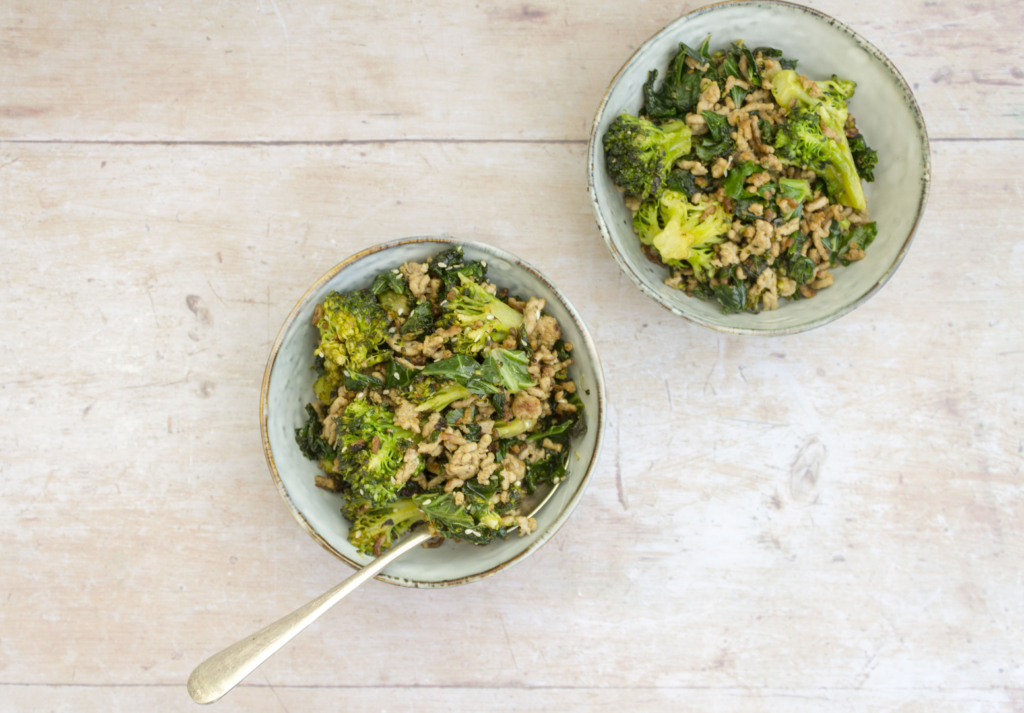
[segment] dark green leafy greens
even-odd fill
[[[876,224],[847,219],[851,208],[865,215],[867,206],[861,181],[873,181],[879,156],[867,145],[847,107],[857,84],[837,77],[814,82],[795,73],[797,62],[772,46],[748,49],[741,40],[712,52],[709,36],[697,47],[681,42],[663,75],[652,68],[642,89],[643,105],[637,117],[619,115],[604,137],[606,165],[613,182],[630,197],[634,229],[649,259],[674,271],[666,282],[699,298],[717,301],[726,313],[777,308],[779,297],[809,298],[827,284],[825,269],[859,260],[877,234]],[[636,136],[681,135],[689,128],[688,150],[667,162],[668,152],[636,150]],[[714,205],[724,205],[731,228],[705,229],[705,221],[718,220]],[[688,212],[676,209],[681,198],[701,207],[698,220],[690,220]],[[822,220],[820,197],[828,198],[827,209],[844,208]],[[808,244],[810,232],[818,243]],[[812,212],[803,208],[814,201]]]
[[[434,256],[425,265],[430,284],[422,283],[423,268],[413,264],[375,276],[369,289],[332,293],[315,309],[319,339],[312,363],[319,403],[306,405],[306,419],[295,431],[296,444],[304,456],[317,462],[323,474],[316,478],[317,486],[342,494],[351,543],[363,554],[379,555],[414,527],[428,526],[440,536],[485,544],[530,524],[517,509],[526,491],[564,479],[572,440],[585,432],[584,410],[566,370],[573,358],[564,341],[548,335],[545,343],[527,335],[522,313],[508,302],[507,293],[485,283],[486,262],[467,260],[461,247],[454,246]],[[538,385],[531,372],[558,358],[559,373],[545,372],[561,401],[550,395],[548,414],[539,419],[515,419],[519,394]],[[455,477],[448,472],[453,449],[476,445],[482,458],[480,478],[463,478],[455,489],[443,487]],[[514,454],[528,460],[527,474],[514,482],[500,476],[499,464]],[[550,349],[552,357],[534,351]]]

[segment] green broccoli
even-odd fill
[[[332,291],[319,307],[320,314],[316,324],[320,332],[321,340],[315,354],[339,366],[345,366],[355,370],[360,370],[385,360],[388,356],[388,351],[379,349],[387,337],[388,319],[373,293],[367,289],[339,293]]]
[[[658,235],[662,230],[659,218],[660,204],[656,201],[648,201],[641,204],[640,208],[634,213],[632,222],[634,230],[643,244],[648,245],[653,244],[654,237]]]
[[[390,290],[386,290],[378,294],[378,300],[388,319],[392,323],[397,323],[409,318],[412,308],[410,304],[416,302],[407,294]]]
[[[417,411],[421,412],[434,411],[441,411],[453,402],[466,398],[472,395],[468,388],[453,381],[426,376],[418,378],[413,389],[406,398],[413,403],[417,403]]]
[[[789,109],[785,122],[778,128],[775,140],[776,155],[785,163],[813,169],[821,174],[833,199],[858,210],[866,210],[866,200],[860,178],[845,131],[848,115],[847,100],[852,96],[855,86],[854,82],[835,79],[817,83],[823,96],[813,98],[804,87],[800,77],[794,70],[781,70],[772,79],[772,92],[778,104]]]
[[[324,403],[331,403],[338,388],[343,383],[344,375],[342,367],[332,360],[317,355],[314,359],[314,368],[319,378],[314,382],[313,389],[319,400]]]
[[[691,129],[684,123],[677,120],[658,126],[648,119],[636,117],[623,113],[613,121],[603,138],[608,173],[615,184],[627,192],[644,200],[658,198],[665,189],[665,183],[676,161],[689,153],[691,149]]]
[[[403,484],[398,482],[395,476],[402,464],[405,451],[412,445],[416,434],[395,426],[392,413],[383,406],[373,404],[365,400],[356,400],[349,404],[337,419],[336,459],[333,471],[349,484],[354,493],[367,498],[380,506],[395,499]],[[418,470],[424,466],[421,458]]]
[[[728,215],[721,204],[704,195],[694,204],[684,194],[666,190],[657,203],[657,221],[653,221],[653,214],[650,207],[642,206],[636,215],[642,215],[643,225],[637,231],[641,240],[655,248],[665,263],[682,269],[687,262],[700,280],[713,257],[712,246],[721,242],[731,226]],[[638,227],[635,218],[633,227]]]
[[[508,422],[502,421],[496,421],[494,428],[494,433],[500,438],[510,438],[530,431],[536,427],[537,419],[514,419]]]
[[[487,292],[482,286],[461,272],[457,274],[461,285],[455,288],[456,294],[442,303],[443,311],[440,321],[440,326],[460,325],[462,332],[455,338],[452,348],[457,354],[475,355],[489,345],[503,342],[510,332],[520,328],[523,322],[523,315],[501,300]]]
[[[421,523],[427,522],[441,537],[466,541],[476,544],[487,544],[497,538],[506,538],[514,528],[502,524],[502,517],[522,502],[523,486],[511,486],[507,503],[502,503],[499,497],[500,491],[497,485],[484,486],[472,481],[459,489],[463,503],[457,504],[454,492],[441,494],[426,493],[398,499],[385,505],[376,504],[370,499],[353,494],[347,499],[342,512],[352,523],[349,530],[349,540],[362,554],[378,556],[388,549],[400,538]]]
[[[348,539],[362,554],[379,556],[415,526],[425,521],[427,517],[412,498],[403,498],[384,505],[377,505],[372,500],[352,494],[346,500],[342,512],[351,523]]]

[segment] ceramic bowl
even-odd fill
[[[285,320],[271,351],[262,386],[260,412],[263,445],[270,472],[284,501],[300,525],[327,550],[357,569],[372,560],[356,551],[347,540],[349,523],[341,514],[342,496],[314,487],[318,467],[301,454],[295,440],[295,429],[306,421],[305,405],[315,398],[312,389],[315,373],[310,369],[319,331],[311,324],[313,309],[333,290],[342,291],[369,287],[375,275],[410,261],[423,262],[452,243],[462,246],[468,259],[487,261],[488,280],[525,298],[532,296],[547,299],[546,310],[558,320],[567,341],[573,343],[575,364],[570,368],[586,410],[588,429],[582,441],[572,444],[576,455],[570,458],[569,474],[537,516],[538,529],[526,537],[515,536],[483,546],[447,541],[438,549],[417,548],[388,567],[377,579],[409,587],[442,587],[478,580],[521,561],[542,546],[566,522],[583,494],[598,457],[605,420],[605,388],[600,361],[592,339],[582,319],[564,295],[535,268],[505,251],[484,244],[442,236],[406,238],[369,248],[335,266],[312,285]]]
[[[790,3],[740,0],[703,7],[675,20],[642,45],[615,76],[598,109],[590,136],[588,163],[589,191],[594,214],[605,243],[624,272],[649,297],[679,316],[709,328],[736,334],[775,335],[799,332],[818,327],[847,314],[877,292],[893,274],[907,253],[925,207],[930,181],[929,143],[922,115],[908,85],[890,61],[878,49],[839,22],[815,10]],[[658,69],[662,78],[681,41],[696,48],[710,33],[712,50],[723,49],[741,37],[748,47],[769,46],[781,49],[786,57],[799,60],[797,70],[814,79],[829,78],[833,73],[858,82],[850,107],[858,126],[879,157],[874,183],[864,183],[871,215],[880,229],[864,260],[834,270],[835,283],[812,299],[792,302],[781,300],[777,311],[725,315],[718,304],[689,297],[662,284],[669,272],[645,259],[631,225],[631,213],[606,173],[602,138],[611,122],[624,111],[636,115],[642,104],[642,88],[650,69]]]

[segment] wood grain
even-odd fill
[[[46,2],[10,0],[0,18],[4,37],[0,44],[0,138],[32,140],[301,141],[373,141],[385,139],[536,140],[579,140],[587,138],[593,115],[610,80],[635,49],[668,22],[702,3],[632,3],[548,2],[489,4],[449,3],[439,6],[417,0],[333,3],[262,0],[239,3]],[[916,0],[890,8],[876,1],[856,5],[830,0],[812,5],[848,25],[889,55],[915,91],[933,137],[1024,137],[1024,58],[1017,34],[1003,29],[1024,26],[1024,6],[1015,0],[984,0],[967,4],[953,0]]]
[[[412,591],[372,581],[283,650],[218,705],[225,710],[460,710],[498,703],[507,710],[893,711],[1024,711],[1024,318],[1024,231],[1014,209],[1024,196],[1020,51],[1007,27],[1020,26],[1021,3],[815,4],[853,26],[893,58],[915,88],[935,138],[929,208],[907,260],[883,290],[859,310],[814,332],[769,340],[722,336],[682,322],[643,297],[618,270],[599,237],[585,191],[587,125],[606,83],[630,50],[689,5],[535,4],[472,8],[461,4],[286,3],[125,5],[97,1],[72,4],[9,2],[0,12],[0,398],[0,710],[189,710],[184,681],[197,662],[331,587],[350,572],[299,529],[275,492],[262,455],[257,420],[258,391],[268,350],[283,319],[309,284],[341,259],[371,244],[409,235],[446,233],[500,245],[534,262],[565,291],[593,330],[606,370],[611,416],[602,461],[578,511],[549,545],[514,569],[476,584],[442,591]]]

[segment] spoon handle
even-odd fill
[[[213,655],[194,669],[188,680],[188,692],[197,703],[207,704],[218,700],[296,635],[364,582],[374,576],[392,562],[432,537],[428,527],[410,536],[327,592],[268,626]]]

